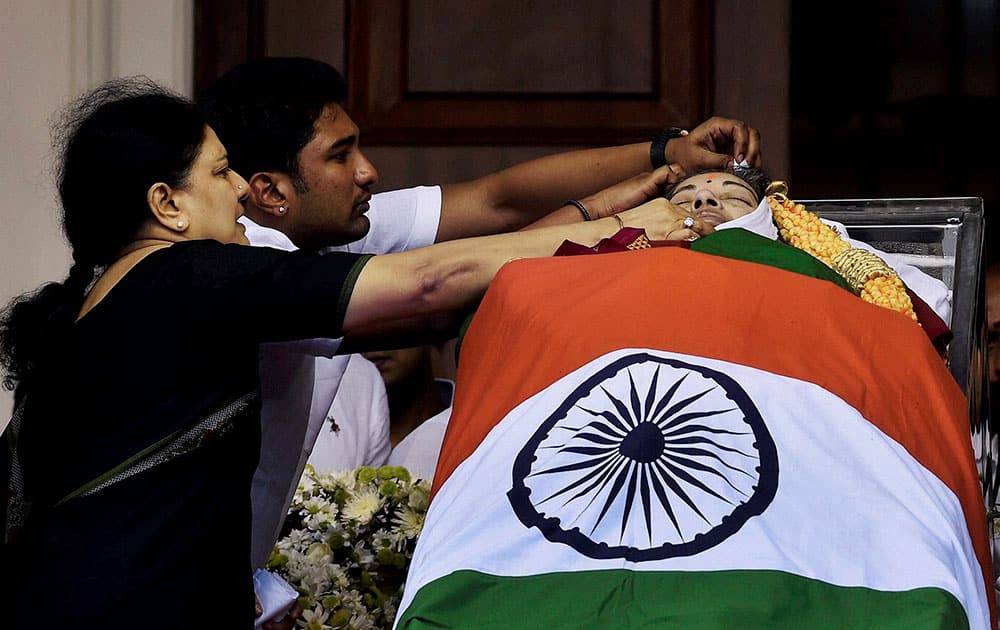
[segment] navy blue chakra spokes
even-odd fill
[[[581,553],[593,558],[624,558],[637,562],[696,554],[722,542],[769,505],[777,489],[778,465],[774,443],[757,409],[744,390],[731,377],[707,367],[642,352],[607,363],[554,405],[558,405],[519,453],[513,468],[513,486],[508,495],[516,515],[527,527],[537,527],[550,541],[568,544]]]

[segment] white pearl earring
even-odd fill
[[[286,212],[286,208],[283,206],[279,206],[278,211],[279,214],[283,214]]]
[[[242,190],[243,189],[243,185],[238,185],[237,188],[238,190]]]
[[[179,229],[183,229],[185,224],[184,221],[178,221],[177,224],[177,228]]]

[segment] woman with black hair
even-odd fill
[[[14,627],[67,623],[80,627],[175,627],[210,611],[211,626],[251,626],[254,608],[249,560],[250,482],[259,451],[257,358],[259,342],[427,329],[477,299],[506,260],[551,254],[565,238],[590,244],[617,231],[621,223],[644,228],[656,240],[685,232],[682,212],[660,199],[612,218],[520,233],[449,242],[414,251],[375,257],[344,253],[287,252],[247,246],[240,223],[247,183],[228,167],[225,149],[191,103],[141,79],[108,83],[79,100],[69,114],[59,182],[64,227],[75,260],[67,279],[12,301],[0,322],[0,359],[17,407],[8,432],[12,440],[11,499],[7,504],[3,567],[9,576],[4,614]]]

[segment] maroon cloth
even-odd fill
[[[916,294],[907,287],[907,293],[910,298],[916,315],[920,324],[934,345],[939,351],[943,351],[951,340],[953,335],[949,327],[937,314],[933,309]]]
[[[569,241],[564,241],[554,254],[554,256],[563,256],[628,251],[630,245],[640,238],[646,237],[645,230],[640,228],[624,227],[612,236],[604,239],[594,246],[590,247]],[[672,246],[690,249],[691,243],[687,241],[653,241],[647,239],[651,247]]]

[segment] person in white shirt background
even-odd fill
[[[390,409],[390,439],[393,446],[387,461],[390,465],[403,466],[417,479],[432,480],[450,414],[455,385],[451,379],[436,378],[434,374],[434,354],[441,349],[433,344],[387,351],[375,351],[363,353],[377,368],[385,384]]]
[[[359,354],[348,355],[349,359],[333,401],[326,413],[325,420],[318,433],[307,462],[318,471],[337,471],[354,469],[364,465],[378,467],[387,463],[390,455],[390,412],[386,389],[376,366]]]

